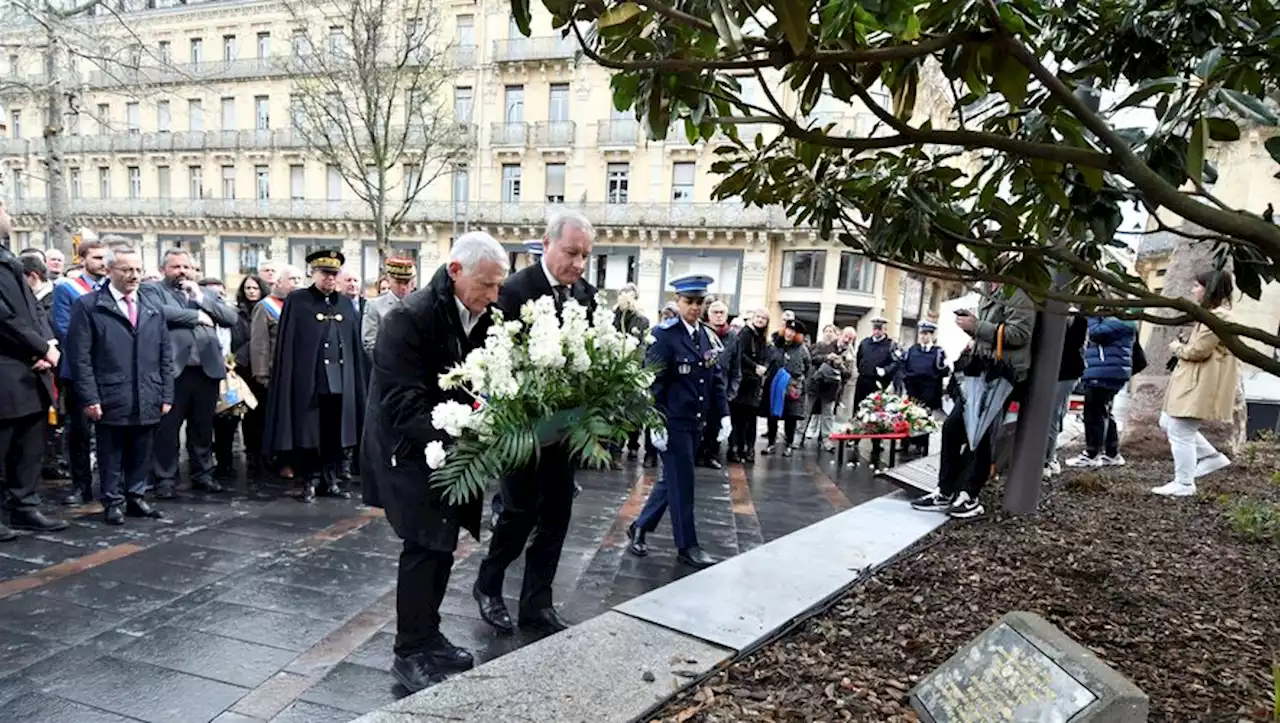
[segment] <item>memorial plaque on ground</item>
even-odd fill
[[[909,695],[913,707],[925,723],[1145,723],[1148,715],[1148,699],[1141,690],[1040,616],[1024,612],[1010,612],[925,678]]]

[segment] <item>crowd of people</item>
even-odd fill
[[[146,274],[139,251],[119,236],[85,239],[72,266],[59,251],[0,249],[0,440],[4,503],[10,527],[52,533],[68,524],[41,511],[40,475],[71,480],[60,501],[73,506],[100,499],[106,524],[163,516],[161,501],[175,498],[183,438],[192,489],[216,495],[232,468],[233,438],[242,436],[248,473],[292,480],[301,501],[352,495],[343,485],[359,473],[365,503],[382,507],[403,544],[399,567],[394,675],[411,691],[473,666],[472,656],[440,633],[440,613],[461,529],[480,539],[484,500],[452,505],[430,481],[427,445],[452,441],[430,418],[435,405],[464,393],[440,388],[439,377],[483,343],[496,307],[513,319],[525,303],[551,295],[558,310],[572,299],[594,311],[598,291],[584,279],[595,231],[583,215],[564,210],[551,217],[542,241],[529,247],[530,264],[511,275],[507,250],[483,231],[463,234],[421,291],[412,259],[389,258],[378,298],[367,299],[338,249],[310,253],[307,270],[267,263],[240,282],[232,298],[222,280],[203,277],[187,250],[166,250],[158,274]],[[750,465],[758,454],[790,456],[813,436],[818,454],[829,452],[832,426],[875,392],[902,390],[933,410],[942,410],[947,376],[956,377],[928,322],[919,324],[917,341],[905,348],[889,337],[885,319],[873,318],[869,337],[828,324],[814,341],[805,323],[784,310],[777,331],[763,308],[730,320],[728,307],[708,294],[714,278],[695,274],[672,280],[674,298],[654,325],[638,310],[634,286],[621,289],[613,323],[646,344],[646,358],[658,371],[651,392],[666,426],[633,436],[612,460],[620,468],[624,453],[661,470],[642,512],[627,531],[629,553],[643,558],[650,553],[648,538],[665,516],[671,520],[679,562],[699,569],[717,562],[697,544],[693,497],[695,465],[720,469],[724,460]],[[472,589],[482,619],[503,635],[521,627],[553,633],[569,626],[553,605],[552,587],[570,520],[579,463],[555,444],[500,482],[491,515],[492,537]],[[1200,325],[1170,348],[1176,362],[1162,420],[1172,446],[1176,479],[1153,490],[1169,497],[1195,494],[1195,479],[1230,464],[1197,430],[1203,421],[1229,417],[1238,377],[1237,362],[1210,330]],[[1086,448],[1069,466],[1122,465],[1111,407],[1115,396],[1141,364],[1131,323],[1103,316],[1072,321],[1060,371],[1058,429],[1071,391],[1084,380]],[[998,354],[1012,369],[1013,390],[1004,406],[1026,397],[1038,315],[1028,295],[986,286],[976,309],[957,312],[954,324],[972,339],[955,367]],[[954,403],[942,425],[939,486],[912,505],[966,519],[983,514],[980,493],[992,470],[992,435],[970,445],[965,433],[964,400],[951,386]],[[1215,271],[1198,277],[1194,298],[1215,314],[1230,315],[1231,275]],[[525,556],[518,614],[512,617],[502,594],[506,571]],[[1056,471],[1054,432],[1046,472]],[[911,442],[927,452],[928,437]],[[15,536],[0,525],[0,541]]]

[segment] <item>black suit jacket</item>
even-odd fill
[[[497,305],[507,320],[519,319],[521,307],[526,303],[553,293],[551,284],[540,262],[530,265],[508,278],[504,284],[498,298]],[[571,297],[587,307],[589,319],[596,309],[596,288],[584,280],[580,279],[569,287]]]
[[[52,376],[50,372],[35,372],[31,366],[47,353],[48,343],[54,336],[24,276],[20,262],[7,248],[0,247],[0,419],[12,420],[43,412],[51,406],[53,398]]]
[[[199,324],[199,312],[204,311],[217,326],[232,328],[238,319],[236,310],[220,301],[212,291],[202,289],[200,299],[190,300],[165,282],[149,282],[141,285],[138,292],[140,299],[145,299],[161,312],[167,324],[173,348],[173,369],[175,378],[185,370],[192,347],[196,347],[202,370],[210,379],[222,379],[226,377],[226,363],[215,328]]]
[[[544,484],[555,484],[573,480],[574,468],[564,446],[557,445],[543,449],[536,463],[532,462],[510,476],[502,488],[510,506],[527,507],[527,501],[523,497],[532,494],[536,498],[538,488]],[[520,319],[520,309],[525,303],[553,293],[551,284],[540,262],[528,266],[510,277],[503,286],[498,298],[497,305],[506,319]],[[570,296],[587,307],[589,319],[596,309],[596,287],[581,279],[569,287]]]

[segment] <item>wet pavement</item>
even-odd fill
[[[107,528],[94,507],[67,511],[69,530],[0,544],[0,722],[311,723],[343,722],[406,694],[389,675],[395,626],[394,586],[399,542],[380,512],[351,501],[320,500],[310,506],[296,502],[284,486],[247,484],[242,477],[234,494],[208,495],[186,493],[177,501],[159,504],[167,520],[129,520],[125,528]],[[720,471],[699,468],[696,501],[699,537],[705,550],[718,557],[737,554],[892,490],[867,478],[865,467],[837,472],[830,456],[808,450],[791,458],[761,457],[755,466],[731,465]],[[629,461],[625,470],[580,472],[582,486],[555,585],[557,603],[565,617],[579,622],[691,572],[677,563],[666,520],[651,538],[651,555],[641,560],[625,554],[625,528],[639,512],[655,473]],[[533,641],[528,634],[498,637],[480,620],[469,591],[488,542],[462,541],[443,612],[445,634],[484,662]],[[506,596],[519,597],[520,563],[507,574]]]

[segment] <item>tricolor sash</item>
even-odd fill
[[[70,280],[69,283],[75,293],[77,298],[86,294],[93,292],[96,285],[85,276],[81,275]]]
[[[260,302],[264,307],[272,320],[278,321],[282,312],[284,301],[273,296],[268,296]]]

